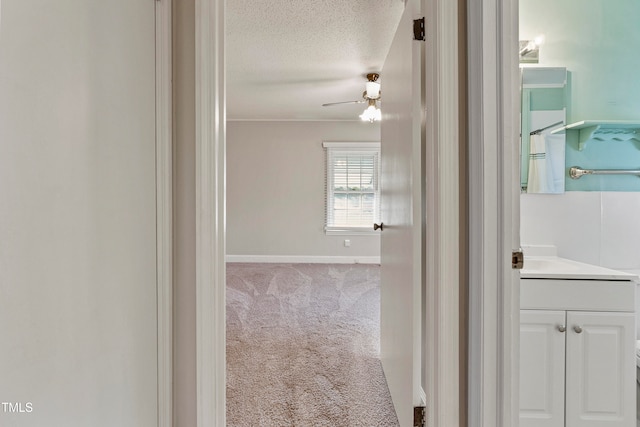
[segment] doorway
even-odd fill
[[[600,425],[636,426],[637,365],[634,316],[637,305],[631,296],[636,287],[627,273],[637,275],[640,265],[635,247],[640,231],[632,214],[634,205],[640,202],[638,179],[634,174],[638,150],[634,128],[638,128],[639,89],[635,83],[638,57],[626,53],[637,49],[640,38],[635,19],[640,13],[638,4],[627,0],[613,3],[594,1],[586,8],[576,2],[550,3],[519,0],[519,27],[522,104],[522,127],[521,226],[525,257],[523,296],[527,298],[526,285],[539,282],[540,270],[527,269],[527,250],[531,267],[542,256],[553,261],[572,263],[596,286],[604,286],[607,296],[615,295],[606,279],[614,277],[628,289],[627,304],[610,307],[602,298],[588,299],[582,291],[575,298],[584,298],[584,304],[578,307],[567,304],[532,306],[530,298],[522,300],[521,344],[523,364],[521,382],[521,426],[536,424],[544,412],[547,422],[561,425],[588,425],[596,412]],[[559,281],[556,291],[575,277],[565,270],[551,267],[543,272]],[[596,343],[595,327],[601,337],[605,330],[618,336],[616,345]],[[551,323],[544,343],[532,346],[532,336]],[[537,348],[544,348],[550,363],[543,368],[534,355]],[[564,213],[569,210],[582,212],[572,220]],[[541,405],[539,399],[544,393],[549,404]],[[541,317],[543,308],[555,320]],[[538,380],[544,377],[554,380],[544,385]],[[590,366],[581,365],[582,360],[590,360]],[[593,348],[603,353],[593,357]],[[573,20],[578,9],[580,19]]]
[[[198,30],[196,43],[198,78],[197,146],[198,248],[197,259],[215,262],[199,262],[197,266],[198,310],[198,373],[198,422],[204,425],[224,425],[224,392],[220,390],[220,384],[224,384],[224,344],[224,289],[213,284],[224,284],[224,216],[212,214],[224,207],[224,108],[224,81],[213,76],[224,76],[222,42],[224,38],[223,6],[218,2],[202,2],[197,5]],[[436,317],[427,332],[427,340],[434,339],[434,344],[428,346],[433,357],[427,358],[427,375],[433,387],[427,391],[427,398],[432,400],[429,425],[456,425],[462,409],[459,405],[461,392],[457,383],[452,384],[451,378],[458,374],[459,302],[456,288],[450,285],[459,283],[459,266],[450,260],[458,260],[459,246],[445,244],[446,251],[433,251],[426,262],[438,267],[433,269],[434,298],[429,301],[437,307],[431,314]],[[457,5],[450,2],[427,2],[427,15],[436,17],[433,25],[428,30],[437,46],[428,62],[433,69],[432,93],[441,93],[438,88],[457,86],[458,57],[445,52],[457,51],[458,23],[460,18]],[[434,126],[427,127],[441,155],[445,153],[452,162],[457,165],[458,147],[450,141],[457,140],[459,121],[458,98],[441,96],[433,99],[429,107],[434,113]],[[511,242],[500,232],[501,247],[494,248],[495,257],[490,260],[480,259],[478,264],[472,266],[471,272],[481,272],[476,278],[501,289],[510,285],[511,270],[504,267],[510,258]],[[438,187],[440,176],[436,173],[433,180],[440,202],[434,204],[433,227],[444,230],[440,242],[451,241],[450,230],[459,228],[459,206],[444,195],[459,191],[456,185]],[[506,302],[499,312],[499,323],[484,324],[483,334],[498,340],[498,325],[502,334],[505,320],[512,315]],[[497,377],[499,384],[510,383],[512,376],[499,374],[489,366],[480,366],[480,371],[489,373],[482,378],[489,383]],[[497,218],[497,206],[485,206],[480,198],[479,211],[487,218]],[[481,401],[488,408],[496,408],[501,401],[496,394]],[[489,188],[502,190],[502,181],[481,182]],[[510,200],[500,208],[507,212],[511,212]],[[489,145],[503,140],[485,141],[485,149],[490,152]],[[501,348],[497,343],[490,346],[494,352]],[[443,164],[436,163],[435,171],[442,170]],[[491,230],[498,235],[498,229],[502,232],[502,225]],[[451,376],[441,376],[439,372],[449,372]],[[202,99],[218,101],[201,103]],[[474,301],[485,304],[481,297]],[[513,126],[508,126],[508,132],[513,132]],[[457,176],[456,169],[448,170]],[[488,16],[480,14],[480,21]]]

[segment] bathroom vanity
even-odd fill
[[[621,272],[551,256],[525,257],[525,266],[521,273],[520,350],[520,427],[636,427],[636,416],[635,295],[637,276]]]

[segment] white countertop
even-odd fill
[[[593,280],[608,280],[639,281],[638,275],[606,268],[557,257],[558,256],[525,256],[524,267],[521,271],[521,279],[570,279]]]

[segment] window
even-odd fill
[[[327,234],[335,233],[372,232],[373,223],[378,222],[380,209],[379,173],[380,169],[380,143],[351,143],[325,142],[327,165],[326,172],[326,215],[325,230]]]

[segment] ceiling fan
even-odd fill
[[[366,75],[367,79],[365,90],[362,95],[363,99],[361,100],[339,102],[322,104],[323,107],[344,104],[357,104],[366,103],[369,105],[359,117],[364,121],[372,122],[381,120],[381,111],[377,104],[381,101],[380,83],[376,82],[379,78],[379,73],[370,73]]]

